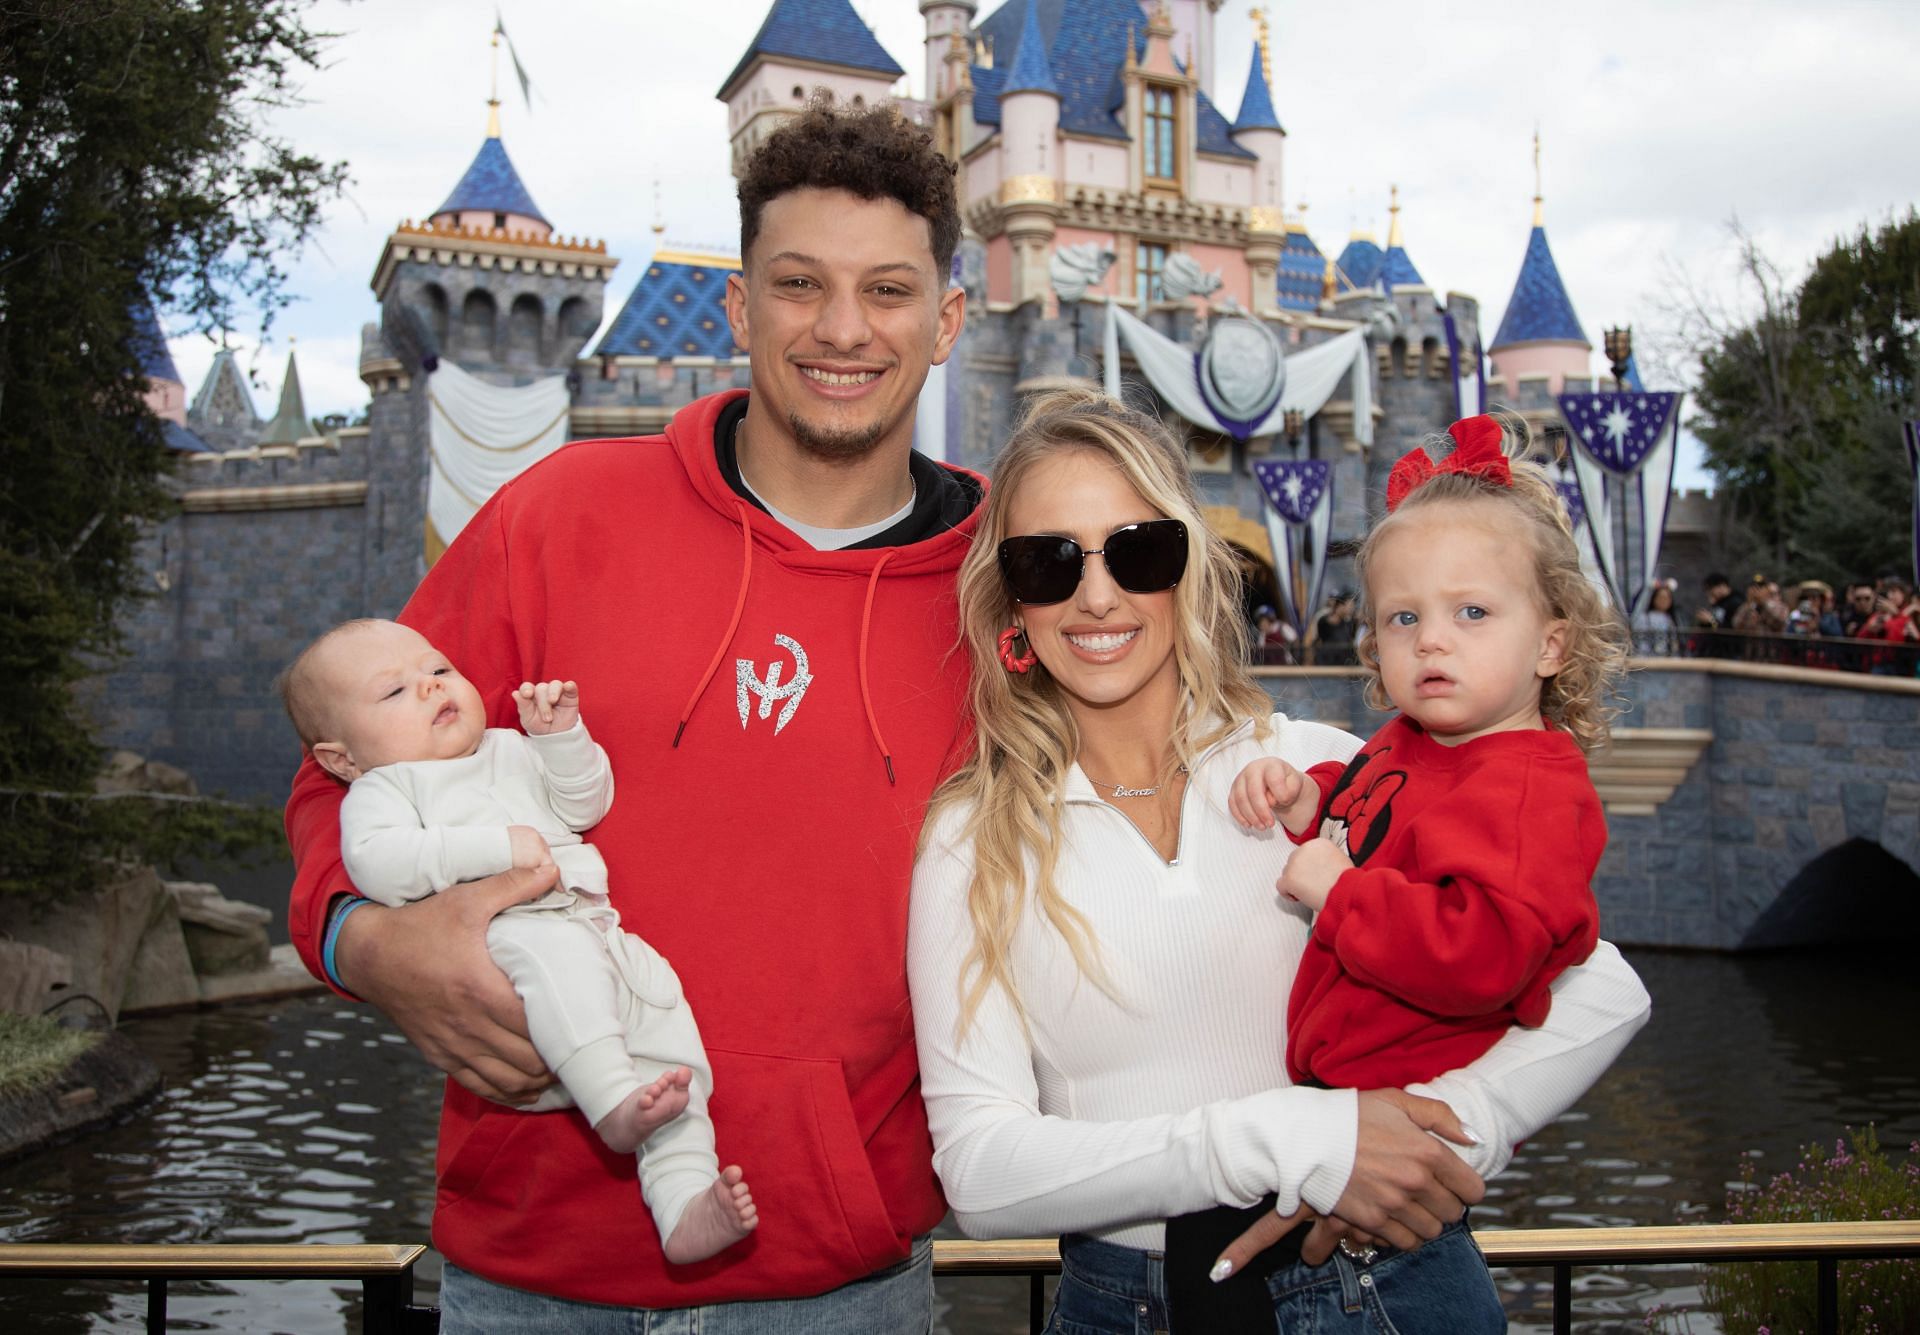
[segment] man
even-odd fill
[[[1872,582],[1861,582],[1848,585],[1846,606],[1840,617],[1841,629],[1839,633],[1848,638],[1862,638],[1864,627],[1875,618],[1877,608],[1877,596]]]
[[[1713,572],[1702,581],[1708,604],[1696,612],[1695,623],[1703,629],[1716,630],[1730,630],[1733,618],[1745,601],[1733,592],[1730,578],[1723,573]]]
[[[434,1242],[448,1259],[443,1330],[593,1329],[594,1307],[709,1308],[702,1331],[786,1328],[785,1300],[808,1298],[809,1330],[926,1330],[930,1320],[930,1231],[946,1211],[932,1169],[903,972],[906,896],[920,812],[959,738],[965,679],[953,671],[954,575],[970,541],[982,480],[911,454],[914,406],[930,365],[947,359],[964,321],[965,293],[946,282],[960,227],[951,166],[890,110],[842,115],[817,106],[765,144],[741,183],[744,274],[729,281],[725,307],[737,341],[751,352],[751,393],[714,395],[679,412],[663,438],[572,445],[503,487],[450,547],[403,612],[482,689],[495,725],[511,726],[507,692],[522,679],[577,679],[616,774],[611,813],[590,835],[611,869],[611,900],[678,970],[713,1064],[712,1114],[720,1151],[749,1172],[762,1224],[750,1238],[703,1264],[668,1267],[632,1174],[573,1113],[529,1114],[488,1101],[526,1102],[549,1080],[525,1038],[518,1000],[484,954],[484,921],[503,906],[542,893],[551,874],[497,876],[399,910],[355,901],[338,866],[337,785],[304,766],[288,811],[299,869],[290,922],[308,965],[385,1010],[431,1061],[452,1074],[440,1128]]]
[[[955,570],[972,537],[981,480],[911,453],[914,403],[930,366],[947,358],[964,322],[965,295],[945,282],[960,225],[949,164],[889,109],[840,112],[818,103],[762,144],[741,179],[743,273],[728,282],[727,317],[751,360],[751,392],[719,394],[681,409],[662,438],[573,444],[501,489],[450,547],[403,612],[487,694],[494,724],[508,724],[512,685],[559,676],[578,680],[616,774],[613,809],[589,836],[607,860],[614,906],[676,966],[713,1063],[712,1112],[720,1154],[749,1173],[761,1221],[751,1238],[694,1267],[667,1266],[627,1162],[606,1154],[577,1115],[516,1112],[550,1081],[525,1038],[518,1001],[485,954],[485,923],[505,906],[543,893],[552,873],[507,873],[392,910],[357,899],[338,866],[338,787],[308,763],[297,778],[287,822],[299,869],[289,921],[308,967],[387,1012],[429,1060],[452,1076],[441,1121],[434,1243],[447,1258],[442,1331],[630,1329],[620,1308],[650,1309],[649,1331],[921,1332],[931,1326],[930,1231],[946,1210],[933,1174],[904,976],[908,874],[925,799],[956,757],[967,681],[955,668]],[[1425,1238],[1480,1194],[1480,1180],[1420,1127],[1457,1124],[1442,1104],[1410,1098],[1359,1120],[1344,1171],[1343,1215],[1374,1229],[1403,1221]]]
[[[1310,641],[1314,650],[1313,661],[1320,665],[1350,665],[1356,662],[1354,646],[1356,637],[1355,596],[1351,590],[1339,590],[1332,595],[1326,608],[1315,620]]]

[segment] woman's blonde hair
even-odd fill
[[[1471,473],[1441,473],[1418,485],[1366,536],[1356,559],[1360,588],[1359,617],[1366,630],[1356,649],[1367,676],[1365,698],[1373,709],[1392,709],[1382,681],[1377,645],[1376,612],[1369,587],[1368,567],[1382,540],[1404,516],[1438,504],[1465,502],[1503,508],[1515,522],[1510,530],[1528,535],[1539,600],[1549,619],[1567,623],[1559,673],[1542,683],[1540,708],[1544,718],[1569,733],[1585,753],[1605,747],[1612,719],[1618,712],[1612,693],[1626,666],[1627,632],[1610,599],[1585,575],[1564,504],[1547,470],[1534,457],[1535,449],[1525,420],[1503,411],[1492,415],[1502,428],[1502,451],[1509,460],[1513,483],[1508,487]],[[1452,436],[1437,433],[1421,443],[1431,456],[1441,459],[1456,446]]]
[[[1237,562],[1203,519],[1182,449],[1162,423],[1096,391],[1072,389],[1040,394],[1028,406],[998,460],[970,553],[961,565],[958,588],[960,634],[971,664],[972,735],[965,764],[934,793],[925,829],[950,807],[967,812],[955,841],[972,847],[973,873],[967,899],[975,937],[959,981],[962,1004],[958,1030],[963,1035],[983,998],[998,985],[1024,1014],[1011,969],[1011,946],[1030,897],[1064,940],[1082,974],[1112,995],[1088,920],[1061,896],[1054,882],[1062,834],[1064,781],[1081,745],[1063,690],[1040,663],[1024,676],[1009,672],[998,659],[998,638],[1019,610],[1004,583],[996,553],[1008,530],[1008,510],[1036,470],[1053,459],[1079,452],[1107,460],[1149,506],[1187,526],[1189,560],[1174,594],[1174,651],[1182,695],[1161,783],[1250,716],[1264,732],[1272,704],[1246,669]]]

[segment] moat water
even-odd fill
[[[427,1242],[432,1189],[432,1152],[441,1083],[374,1012],[323,996],[130,1021],[123,1028],[163,1069],[164,1093],[126,1122],[0,1168],[0,1242]],[[1904,1151],[1920,1134],[1920,973],[1904,955],[1823,954],[1733,957],[1629,952],[1655,999],[1654,1020],[1576,1109],[1525,1147],[1474,1215],[1480,1228],[1718,1222],[1744,1157],[1765,1177],[1792,1164],[1800,1146],[1873,1122],[1884,1145]],[[169,1298],[170,1330],[317,1335],[359,1330],[359,1286],[345,1281],[174,1284]],[[1695,1270],[1678,1265],[1576,1273],[1575,1329],[1589,1335],[1647,1330],[1711,1332],[1719,1325],[1698,1307]],[[0,1280],[0,1332],[138,1331],[144,1322],[145,1290],[135,1284]],[[941,1280],[934,1329],[949,1335],[1026,1331],[1028,1291],[1024,1280]],[[1551,1281],[1545,1271],[1496,1271],[1515,1331],[1548,1329]],[[416,1273],[416,1302],[434,1302],[440,1263],[432,1254]]]

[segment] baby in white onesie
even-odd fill
[[[681,1265],[704,1259],[748,1235],[758,1214],[738,1166],[720,1172],[706,1106],[712,1078],[697,1028],[670,965],[638,937],[624,930],[607,897],[607,867],[597,850],[579,837],[606,816],[614,792],[606,753],[586,734],[574,681],[523,682],[515,694],[524,733],[487,727],[480,692],[420,634],[395,622],[368,620],[345,623],[318,639],[288,669],[281,688],[290,714],[317,763],[350,786],[340,812],[343,860],[355,887],[370,900],[398,905],[515,867],[558,866],[559,882],[546,896],[496,916],[488,931],[489,952],[524,1001],[530,1040],[559,1081],[530,1111],[577,1105],[611,1150],[639,1154],[640,1184],[670,1260]]]

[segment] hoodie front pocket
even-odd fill
[[[757,1280],[768,1282],[774,1292],[811,1295],[867,1275],[907,1258],[912,1240],[896,1232],[851,1108],[843,1070],[838,1060],[783,1057],[709,1049],[715,1084],[710,1106],[721,1163],[741,1165],[761,1214],[753,1258]]]

